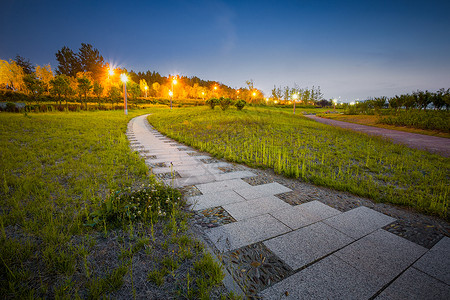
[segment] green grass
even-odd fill
[[[172,111],[169,115],[165,112],[156,112],[149,117],[149,121],[161,132],[181,142],[225,159],[258,167],[274,169],[278,173],[335,189],[347,191],[379,201],[407,206],[448,219],[450,159],[391,143],[383,139],[328,126],[291,113],[284,113],[277,109],[247,108],[240,112],[232,109],[225,112],[206,108],[186,108]]]
[[[192,257],[191,248],[201,249],[196,242],[186,237],[188,215],[183,210],[179,192],[161,185],[148,175],[148,169],[143,159],[135,152],[131,151],[125,133],[129,119],[147,111],[131,111],[127,118],[122,111],[93,111],[95,112],[23,114],[0,113],[0,227],[0,295],[2,299],[18,298],[91,298],[108,297],[126,282],[130,282],[134,295],[136,291],[133,278],[133,261],[137,257],[148,257],[148,261],[152,260],[154,249],[162,249],[165,244],[168,252],[160,251],[161,255],[172,258],[174,249],[183,253],[183,258]],[[106,270],[95,266],[103,266],[104,253],[108,251],[114,258]],[[162,239],[163,227],[170,228],[170,232]],[[193,269],[193,261],[185,261],[190,265],[184,269]],[[153,235],[159,235],[156,242]],[[199,249],[195,254],[202,255]]]

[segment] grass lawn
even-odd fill
[[[204,254],[202,246],[188,232],[188,215],[183,209],[184,204],[178,191],[162,186],[153,177],[149,177],[147,166],[137,152],[132,152],[125,134],[129,118],[145,112],[141,111],[130,111],[129,117],[124,116],[122,111],[94,111],[96,112],[23,114],[0,113],[0,198],[0,294],[2,299],[47,298],[133,298],[139,290],[151,291],[154,297],[182,298],[187,297],[196,298],[207,297],[213,287],[220,283],[222,276],[220,268],[209,256]]]
[[[256,167],[271,168],[276,172],[317,184],[347,191],[379,201],[408,206],[420,211],[439,216],[448,220],[450,159],[392,143],[383,139],[324,125],[300,116],[270,108],[246,108],[242,111],[231,109],[223,111],[218,108],[214,110],[204,107],[199,107],[156,112],[149,117],[150,123],[163,133],[181,142],[210,153],[218,157]]]
[[[433,130],[427,130],[409,127],[403,126],[397,126],[378,123],[380,116],[376,115],[354,115],[332,114],[318,114],[319,116],[330,119],[352,123],[388,129],[408,132],[427,135],[435,136],[439,137],[450,138],[450,133],[444,132]]]

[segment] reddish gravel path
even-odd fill
[[[412,148],[420,149],[439,154],[446,157],[450,157],[450,139],[425,135],[406,132],[375,127],[328,119],[319,117],[314,115],[306,115],[304,116],[321,123],[348,129],[365,133],[372,135],[377,135],[385,137],[396,143],[404,144]]]

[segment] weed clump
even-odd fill
[[[173,215],[175,211],[181,208],[183,204],[180,192],[172,188],[165,186],[161,183],[156,182],[145,186],[143,184],[139,189],[134,190],[130,187],[112,192],[105,200],[100,203],[100,207],[89,215],[85,225],[95,227],[95,226],[118,227],[122,225],[142,221],[150,221],[155,222],[159,218]]]

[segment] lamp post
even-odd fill
[[[174,89],[174,85],[177,84],[177,79],[175,78],[173,78],[171,82],[171,91],[169,91],[170,99],[170,109],[172,109],[172,100],[173,96],[174,92],[173,94]]]
[[[145,98],[147,98],[147,94],[148,86],[147,85],[144,87],[145,91]]]
[[[202,90],[202,98],[204,102],[204,96],[205,94]]]
[[[296,101],[298,98],[298,94],[293,94],[292,96],[294,103],[293,110],[293,114],[295,114],[295,109]]]
[[[124,91],[124,112],[126,116],[128,114],[127,105],[127,94],[126,83],[128,79],[126,74],[122,73],[120,76],[122,83],[123,81]]]

